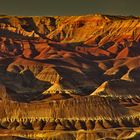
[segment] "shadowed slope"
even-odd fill
[[[132,98],[136,97],[137,95],[139,98],[140,94],[140,90],[139,83],[132,82],[123,80],[110,80],[112,81],[107,81],[105,82],[94,91],[91,95],[107,96],[117,97]]]

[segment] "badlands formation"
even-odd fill
[[[45,140],[122,140],[140,140],[140,17],[130,17],[102,15],[97,15],[77,16],[31,17],[9,16],[0,16],[0,140],[7,140],[32,139]]]

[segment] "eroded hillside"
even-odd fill
[[[139,137],[140,115],[140,57],[140,17],[134,17],[113,16],[101,15],[88,15],[86,16],[76,16],[62,17],[58,16],[52,17],[30,17],[8,16],[0,16],[0,111],[0,127],[1,131],[0,135],[11,136],[34,138],[48,138],[80,140],[86,139],[113,138],[118,139],[135,137]],[[113,132],[108,134],[109,129]],[[53,132],[49,133],[50,129]],[[57,130],[57,135],[55,135]]]

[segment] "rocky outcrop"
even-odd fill
[[[125,98],[133,98],[138,96],[139,98],[140,96],[140,92],[139,83],[129,81],[121,80],[109,80],[111,81],[107,81],[105,82],[94,91],[91,95],[107,96]]]
[[[137,82],[139,82],[140,80],[139,73],[140,75],[140,69],[139,67],[132,69],[131,69],[120,79],[127,80]]]
[[[77,89],[73,86],[67,86],[63,85],[61,81],[59,82],[60,81],[56,81],[52,86],[42,93],[45,94],[60,94],[58,93],[63,94],[61,93],[68,94],[80,94],[81,93],[80,89]]]

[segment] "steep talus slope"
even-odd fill
[[[55,130],[62,132],[73,132],[75,133],[82,129],[82,130],[86,130],[85,133],[89,134],[88,130],[92,132],[89,136],[95,132],[103,132],[108,133],[107,129],[117,132],[117,128],[122,131],[125,131],[124,127],[138,127],[140,123],[139,116],[139,111],[134,110],[128,107],[126,107],[121,103],[119,99],[110,97],[90,96],[85,97],[81,97],[73,99],[62,100],[58,101],[49,101],[45,102],[43,101],[37,102],[39,101],[28,103],[23,103],[15,102],[2,98],[6,100],[0,102],[1,106],[0,124],[1,130],[8,134],[10,129],[12,130],[11,134],[27,137],[30,134],[34,134],[36,137],[36,130],[44,130],[42,131],[37,131],[39,133],[47,132],[51,130],[52,132]],[[43,135],[42,133],[41,138],[49,136],[47,135]],[[21,135],[17,135],[17,133],[20,134]],[[23,134],[27,133],[26,135]],[[49,134],[50,137],[50,132]]]
[[[118,119],[131,115],[129,111],[130,110],[128,110],[119,104],[118,100],[113,99],[109,97],[110,98],[99,97],[97,96],[93,97],[95,96],[89,97],[91,96],[87,97],[81,97],[79,98],[56,101],[40,102],[36,101],[36,102],[27,103],[23,103],[11,102],[7,100],[4,101],[6,102],[2,105],[2,101],[1,104],[2,106],[5,111],[5,117],[2,117],[0,118],[2,119],[6,117],[11,118],[17,119],[24,118],[49,118],[62,118],[80,119],[103,119],[101,118],[108,119]],[[43,109],[46,108],[45,110]],[[18,109],[18,113],[17,111]]]

